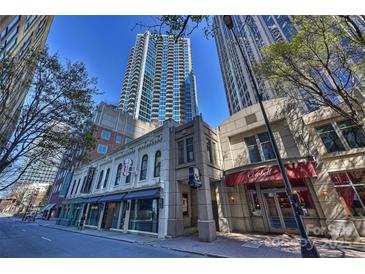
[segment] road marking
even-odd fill
[[[51,240],[47,238],[42,236],[41,238],[48,241],[52,241]]]
[[[21,230],[24,232],[26,232],[26,230],[24,229]]]

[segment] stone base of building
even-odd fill
[[[203,242],[211,242],[215,240],[216,240],[216,228],[215,221],[213,220],[204,221],[198,220],[198,226],[199,236],[199,240]]]

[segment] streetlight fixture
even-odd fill
[[[287,196],[288,196],[293,214],[295,218],[300,234],[301,254],[303,258],[319,258],[320,256],[316,248],[309,238],[307,234],[302,220],[300,216],[301,212],[299,201],[296,195],[294,195],[281,157],[279,151],[278,147],[273,134],[272,129],[267,116],[262,100],[262,96],[259,91],[257,84],[255,80],[250,66],[245,56],[242,48],[235,33],[233,19],[230,15],[223,16],[223,20],[228,29],[232,31],[235,40],[238,46],[243,59],[246,66],[250,78],[253,84],[255,94],[257,98],[264,120],[273,148],[280,171],[283,178]]]

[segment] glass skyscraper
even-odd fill
[[[253,88],[253,83],[249,76],[248,72],[240,53],[239,48],[234,39],[232,32],[226,26],[223,21],[223,16],[214,16],[215,33],[215,37],[226,94],[229,110],[231,115],[244,108],[256,103],[257,101]],[[233,16],[234,24],[234,30],[237,36],[251,68],[261,59],[260,49],[275,42],[290,40],[293,35],[297,32],[292,25],[292,17],[283,15],[273,16]],[[254,73],[254,77],[264,99],[274,98],[276,94],[274,90],[269,84]]]
[[[147,33],[137,35],[135,44],[131,49],[123,83],[119,107],[124,111],[128,113],[135,118],[144,121],[157,121],[161,123],[165,120],[171,118],[178,122],[184,123],[190,121],[198,114],[196,82],[192,69],[192,59],[191,54],[190,39],[184,38],[179,39],[175,44],[174,36],[164,35],[156,35],[146,32]]]

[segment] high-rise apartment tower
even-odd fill
[[[223,21],[223,16],[214,16],[215,31],[216,29],[215,38],[225,89],[228,106],[231,115],[248,106],[258,103],[253,89],[253,83],[249,76],[248,71],[232,33],[226,26]],[[261,60],[260,50],[264,47],[279,41],[289,41],[296,31],[292,24],[292,17],[280,15],[274,16],[269,15],[265,16],[233,16],[234,26],[234,31],[244,52],[245,56],[249,63],[251,70],[257,62]],[[269,85],[269,84],[254,73],[255,80],[265,100],[276,97],[275,91]]]
[[[137,35],[135,44],[131,49],[123,83],[119,107],[121,109],[137,119],[145,121],[157,121],[161,124],[165,119],[173,119],[178,122],[184,123],[192,120],[192,118],[198,114],[197,105],[197,95],[196,82],[192,67],[192,57],[190,43],[190,39],[186,38],[181,38],[175,42],[174,36],[164,35],[156,35],[146,32],[147,33]]]

